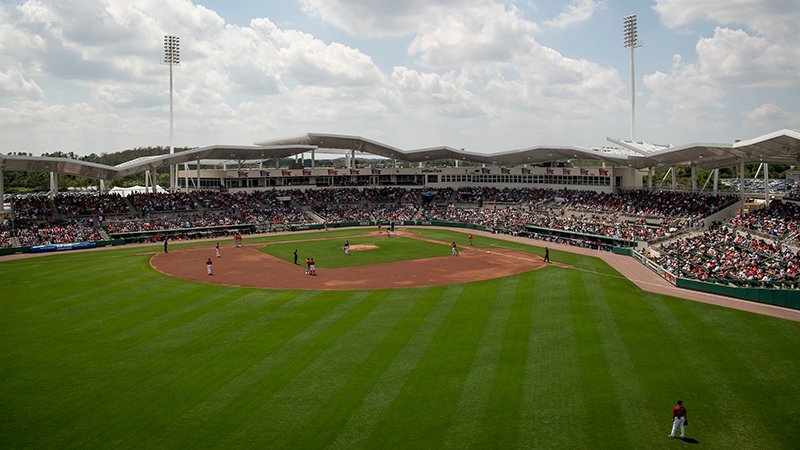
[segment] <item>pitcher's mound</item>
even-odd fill
[[[374,250],[379,248],[379,246],[377,245],[366,245],[358,244],[356,245],[352,245],[348,248],[351,250]]]

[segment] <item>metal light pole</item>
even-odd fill
[[[178,36],[174,36],[164,35],[164,58],[161,63],[170,67],[169,76],[170,74],[170,138],[169,153],[174,154],[174,131],[173,108],[173,65],[180,66],[180,44]],[[174,191],[176,187],[176,173],[174,164],[169,166],[170,176],[170,192]]]
[[[637,26],[637,19],[635,14],[623,17],[623,38],[624,48],[629,48],[631,51],[631,139],[635,141],[635,86],[634,63],[634,49],[642,46],[642,42],[638,41]]]

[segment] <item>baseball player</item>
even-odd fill
[[[383,233],[381,231],[382,227],[382,224],[380,223],[378,223],[378,227],[379,235]]]
[[[387,237],[391,237],[391,229],[387,227]]]
[[[237,232],[237,233],[235,236],[235,246],[238,247],[242,247],[242,239],[241,235]]]
[[[469,242],[469,246],[472,246],[473,244],[473,237],[470,233],[468,236]]]
[[[299,250],[295,249],[293,254],[294,258],[294,264],[297,265],[298,255],[298,251]]]
[[[452,255],[454,256],[458,256],[457,244],[454,242],[452,242]]]
[[[316,276],[315,267],[315,263],[313,259],[314,258],[310,258],[310,267],[309,265],[311,275]]]
[[[311,261],[308,257],[306,260],[306,264],[307,268],[306,273],[308,275],[310,275],[311,271]]]
[[[164,239],[164,253],[168,253],[168,239],[166,236]]]
[[[209,257],[206,263],[207,267],[207,271],[208,275],[212,275],[212,261],[210,257]]]
[[[349,255],[349,240],[346,240],[344,246],[345,255]]]
[[[218,258],[222,257],[220,255],[219,243],[216,243],[215,249],[216,251],[216,257]]]

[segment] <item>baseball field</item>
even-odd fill
[[[598,258],[550,250],[551,265],[540,264],[545,249],[479,235],[470,249],[465,234],[442,229],[417,229],[407,236],[374,237],[374,230],[348,229],[327,232],[299,233],[245,239],[245,248],[234,248],[232,240],[221,241],[222,257],[214,260],[214,276],[206,276],[205,259],[213,255],[213,242],[174,244],[166,256],[159,245],[61,254],[0,262],[0,448],[93,448],[442,449],[695,448],[798,449],[800,432],[800,323],[642,291]],[[392,268],[418,265],[426,271],[463,272],[471,262],[479,265],[463,282],[388,289],[349,289],[338,280],[333,288],[316,289],[314,284],[367,274],[390,287],[408,277],[394,276]],[[687,440],[669,440],[672,407],[679,398],[688,409]],[[263,267],[258,276],[266,287],[290,277],[306,287],[294,289],[247,287],[238,281]],[[522,271],[497,278],[490,271],[508,259]],[[304,275],[306,256],[317,260],[318,277]],[[344,257],[342,242],[367,246]],[[456,241],[462,253],[452,258],[448,243]],[[296,248],[302,267],[292,264]],[[243,264],[231,264],[237,251]]]

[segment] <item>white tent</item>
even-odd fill
[[[135,186],[126,188],[118,187],[114,187],[108,192],[112,194],[117,194],[125,197],[132,193],[140,194],[141,193],[148,193],[152,192],[152,188],[148,188],[141,186],[137,185]],[[155,186],[158,193],[167,193],[169,191],[159,186]]]

